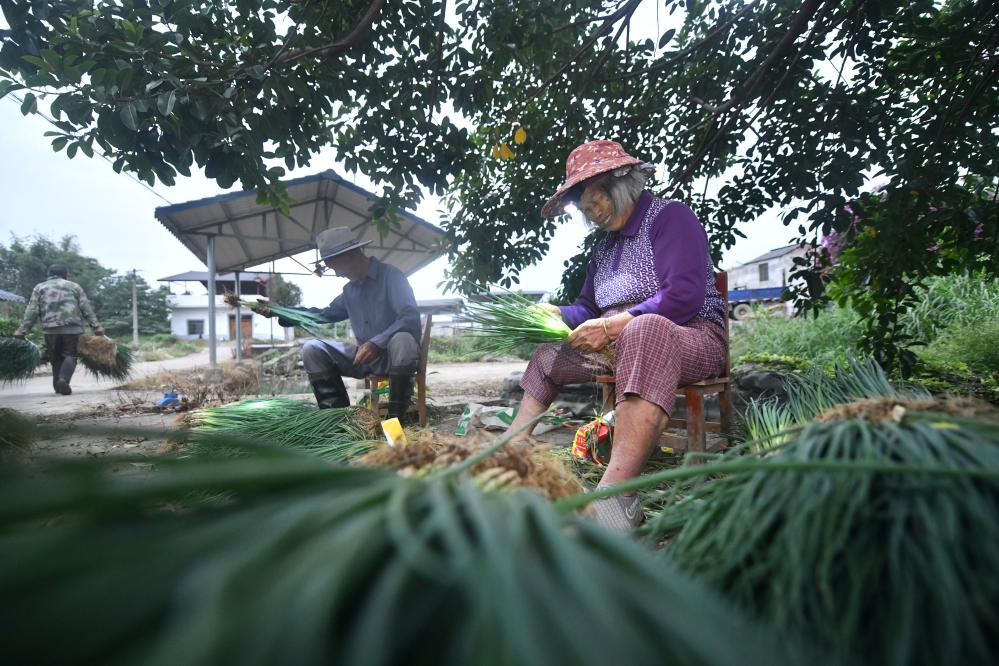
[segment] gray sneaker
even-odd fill
[[[627,532],[641,524],[644,520],[644,514],[639,496],[637,494],[630,496],[618,495],[591,502],[595,515],[596,522],[609,529],[620,532]]]

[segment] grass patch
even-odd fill
[[[861,325],[859,317],[852,309],[833,306],[814,316],[790,318],[757,310],[756,317],[745,320],[745,324],[731,329],[731,356],[733,364],[742,362],[744,358],[789,357],[826,368],[845,362],[849,355],[857,350],[861,337]]]
[[[157,334],[149,336],[140,336],[138,345],[130,345],[136,353],[137,360],[148,361],[158,361],[190,355],[204,349],[207,345],[207,340],[183,340],[168,334]]]

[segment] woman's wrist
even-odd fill
[[[623,312],[612,316],[603,318],[603,330],[611,341],[615,341],[627,324],[636,317],[627,312]]]

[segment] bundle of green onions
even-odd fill
[[[659,479],[688,477],[668,492],[664,510],[643,529],[656,542],[669,538],[664,554],[782,633],[805,636],[846,663],[887,665],[996,663],[999,658],[999,634],[995,610],[999,605],[999,451],[999,429],[994,411],[984,417],[971,406],[893,390],[875,364],[854,364],[833,378],[797,383],[789,414],[822,416],[783,433],[784,442],[757,455],[725,455],[712,464],[662,473]],[[860,398],[835,406],[836,401],[850,395]],[[708,473],[715,476],[709,482],[694,483]]]
[[[487,301],[466,303],[467,317],[481,328],[473,333],[483,340],[490,349],[499,352],[508,352],[525,343],[563,342],[572,331],[558,315],[548,311],[520,295],[513,293],[508,293],[501,295],[491,295]]]
[[[701,585],[628,540],[576,517],[558,515],[541,499],[525,491],[485,494],[458,476],[440,474],[420,480],[402,478],[390,471],[332,465],[294,452],[276,449],[234,458],[162,458],[147,475],[123,477],[108,473],[120,460],[73,460],[27,470],[0,466],[0,647],[11,662],[62,663],[70,662],[370,664],[554,664],[667,663],[685,666],[770,666],[813,661],[743,617]],[[191,504],[192,493],[226,501]]]
[[[188,419],[192,424],[191,449],[199,453],[225,453],[235,455],[239,452],[231,447],[218,450],[217,435],[244,436],[259,441],[303,451],[330,461],[348,461],[369,451],[379,443],[371,439],[376,417],[365,418],[366,411],[350,408],[321,410],[306,401],[278,398],[248,400],[200,410]]]
[[[134,355],[131,349],[125,345],[118,343],[116,349],[114,363],[108,364],[102,360],[90,357],[81,353],[79,359],[85,368],[98,378],[107,378],[119,381],[123,381],[131,376]]]
[[[268,305],[269,308],[273,314],[283,319],[293,322],[295,326],[304,330],[311,335],[318,338],[329,338],[334,337],[334,332],[332,326],[322,318],[309,312],[291,308],[275,305]]]
[[[0,337],[0,384],[6,384],[24,380],[30,377],[36,368],[42,361],[42,353],[38,346],[27,340],[10,337]]]

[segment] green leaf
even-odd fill
[[[52,143],[52,147],[54,152],[58,152],[62,150],[70,139],[64,136],[56,139]]]
[[[34,94],[29,92],[25,94],[24,100],[21,105],[21,113],[24,115],[32,114],[37,112],[37,101]]]
[[[120,117],[124,125],[129,129],[133,131],[138,131],[138,115],[134,103],[130,103],[120,109]]]
[[[145,87],[145,93],[149,93],[163,83],[164,80],[162,78],[149,82]]]
[[[79,143],[72,143],[67,147],[66,152],[67,156],[71,159],[75,157],[76,154],[79,147]]]
[[[23,55],[22,59],[44,70],[48,70],[49,66],[43,59],[37,56],[31,55]]]
[[[157,98],[157,108],[161,115],[167,116],[172,113],[176,100],[176,91],[172,90],[167,93],[160,94]]]
[[[21,89],[23,86],[11,80],[4,79],[0,81],[0,99],[2,99],[8,92],[12,92]]]

